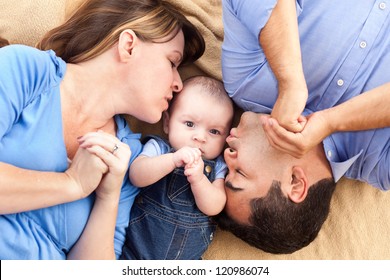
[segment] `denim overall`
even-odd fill
[[[176,168],[175,170],[154,184],[141,189],[131,210],[131,217],[126,234],[126,240],[123,249],[121,259],[147,259],[151,260],[178,259],[189,260],[200,259],[213,238],[213,234],[216,228],[216,223],[212,219],[201,212],[197,207],[190,186],[184,173],[184,168]],[[205,164],[204,173],[211,182],[215,177],[215,161],[204,160]],[[171,149],[168,144],[163,141],[157,141],[162,145],[166,145]]]

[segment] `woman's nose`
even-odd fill
[[[181,79],[180,75],[176,70],[176,73],[175,73],[173,82],[172,87],[172,91],[177,93],[181,91],[183,87],[183,83]]]

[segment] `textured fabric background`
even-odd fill
[[[339,182],[332,202],[330,215],[315,241],[307,247],[290,255],[274,255],[265,253],[248,245],[227,232],[218,230],[215,235],[214,241],[205,254],[203,259],[294,259],[328,259],[332,260],[347,259],[390,259],[390,194],[382,192],[368,185],[350,180],[343,179]],[[49,29],[57,25],[80,4],[83,0],[31,0],[0,0],[0,36],[4,37],[12,43],[20,43],[30,45],[34,45],[41,36]],[[223,32],[221,4],[220,0],[168,0],[178,8],[200,29],[206,40],[206,53],[196,64],[181,70],[183,78],[203,73],[221,79],[220,58],[220,48],[223,38]],[[150,125],[128,118],[133,130],[138,132],[162,134],[161,124]]]

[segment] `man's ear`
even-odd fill
[[[137,42],[138,38],[134,32],[134,31],[130,29],[125,29],[127,30],[122,31],[119,37],[118,44],[118,49],[119,57],[121,61],[126,61],[131,58],[130,57],[132,53],[133,49]]]
[[[164,111],[163,114],[163,130],[165,134],[168,134],[169,132],[169,115],[168,111]]]
[[[308,182],[306,174],[302,167],[298,166],[294,166],[292,170],[292,173],[291,186],[288,192],[288,196],[293,202],[298,203],[302,202],[306,198],[308,190]]]

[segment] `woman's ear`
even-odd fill
[[[298,166],[294,166],[292,170],[292,172],[291,185],[287,194],[290,199],[291,200],[296,203],[298,203],[302,202],[306,198],[308,190],[308,182],[306,174],[302,167]]]
[[[138,38],[134,32],[134,31],[130,29],[125,29],[127,30],[122,31],[119,37],[118,44],[118,49],[120,60],[123,61],[130,59],[133,49],[137,42]]]
[[[162,119],[163,117],[163,129],[164,133],[168,135],[169,131],[169,115],[168,111],[164,111],[163,114]]]

